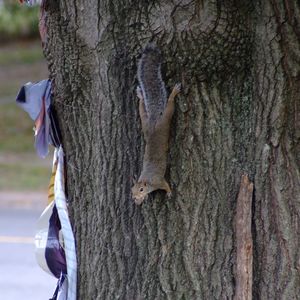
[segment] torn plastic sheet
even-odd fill
[[[59,300],[57,299],[66,300],[67,298],[67,280],[65,280],[67,275],[67,270],[63,238],[61,232],[61,226],[56,206],[53,200],[46,208],[38,220],[35,238],[35,252],[37,261],[41,268],[49,274],[58,278],[57,286],[53,296],[50,300]]]
[[[60,145],[60,135],[51,104],[51,81],[47,79],[34,83],[28,82],[21,88],[17,96],[16,100],[17,104],[23,108],[35,122],[35,147],[37,154],[41,157],[45,157],[48,153],[48,145],[51,144],[57,147]]]
[[[62,147],[55,149],[53,164],[53,170],[56,170],[54,181],[54,201],[49,204],[39,219],[35,238],[36,244],[36,254],[37,260],[42,269],[59,279],[57,287],[52,300],[76,300],[77,268],[75,241],[67,210],[67,203],[64,186],[64,155]]]
[[[64,300],[68,299],[67,296],[67,285],[66,274],[61,274],[60,278],[59,278],[57,286],[53,296],[50,300]]]
[[[75,241],[68,214],[67,201],[65,194],[64,167],[64,155],[60,140],[60,134],[56,119],[51,106],[51,80],[43,80],[34,84],[30,82],[24,85],[20,90],[16,100],[18,104],[24,109],[35,122],[35,148],[39,156],[44,157],[48,154],[48,149],[49,143],[55,146],[53,165],[53,172],[50,183],[54,183],[49,188],[48,200],[52,200],[39,219],[35,239],[37,260],[41,268],[58,279],[57,287],[52,300],[76,300],[77,268]]]
[[[63,248],[63,237],[60,238],[61,225],[57,210],[56,205],[53,206],[52,214],[49,220],[49,225],[47,241],[45,252],[45,257],[49,268],[51,272],[56,278],[60,277],[61,273],[65,274],[67,273],[66,264],[65,252]]]
[[[55,195],[55,202],[57,210],[61,225],[61,229],[63,237],[64,243],[64,247],[66,258],[67,270],[68,292],[67,300],[76,300],[77,274],[77,265],[76,252],[75,241],[73,233],[68,214],[67,205],[67,200],[65,194],[64,169],[64,153],[61,146],[55,149],[54,158],[58,162],[57,167],[57,171],[55,177],[54,189]]]

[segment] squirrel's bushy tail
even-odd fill
[[[144,99],[145,105],[149,120],[150,124],[155,123],[159,118],[164,110],[167,101],[167,97],[165,85],[162,79],[161,72],[161,68],[162,56],[160,51],[155,44],[148,44],[145,48],[142,55],[138,65],[138,79],[142,92]]]

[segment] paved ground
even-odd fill
[[[36,221],[41,213],[45,204],[45,195],[41,194],[27,193],[25,198],[19,193],[0,193],[0,283],[1,299],[10,300],[30,299],[31,300],[47,300],[52,296],[56,285],[56,280],[39,268],[35,259],[33,239]]]

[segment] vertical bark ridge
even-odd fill
[[[295,118],[299,111],[299,80],[297,74],[300,65],[294,63],[300,59],[299,44],[299,17],[296,13],[299,9],[299,5],[294,1],[286,1],[282,4],[278,1],[270,1],[262,4],[262,9],[265,13],[265,24],[258,30],[264,34],[258,37],[264,40],[264,45],[258,52],[258,57],[260,61],[266,60],[264,71],[260,65],[255,68],[260,73],[259,78],[263,84],[258,89],[258,108],[261,113],[257,128],[257,162],[261,162],[257,169],[255,211],[256,239],[255,250],[254,279],[256,286],[254,290],[254,296],[262,299],[266,297],[277,299],[282,298],[296,300],[300,281],[298,270],[299,262],[299,255],[295,251],[299,246],[299,236],[297,232],[299,225],[299,210],[296,203],[299,203],[299,176],[299,161],[293,149],[299,149],[299,140],[295,139],[299,130],[299,125]],[[265,281],[260,280],[265,277]]]
[[[252,223],[252,209],[253,187],[253,183],[250,182],[247,175],[243,175],[241,179],[240,189],[238,195],[237,200],[235,222],[235,234],[237,258],[236,263],[236,272],[235,277],[236,285],[234,299],[247,300],[252,300],[252,280],[253,276],[252,272],[253,252],[253,245],[251,229]]]

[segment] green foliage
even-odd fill
[[[2,50],[0,54],[0,66],[5,66],[13,64],[13,65],[22,64],[31,64],[35,62],[43,60],[43,54],[41,48],[42,47],[31,48],[33,47],[29,48],[20,47],[15,49]]]
[[[51,169],[50,164],[47,166],[39,165],[19,163],[14,164],[10,163],[0,163],[0,190],[46,190],[48,185],[51,174]],[[30,161],[33,161],[32,157]]]
[[[1,109],[1,103],[6,102],[10,99],[13,102],[18,91],[23,84],[29,81],[34,82],[48,77],[48,73],[42,51],[40,41],[18,41],[11,43],[7,43],[0,48],[0,111]],[[1,150],[1,144],[0,146],[0,152]]]
[[[35,154],[34,145],[34,134],[33,129],[34,123],[25,111],[16,105],[15,100],[18,91],[22,85],[28,81],[36,81],[47,77],[47,72],[39,41],[29,41],[17,41],[5,44],[0,47],[0,148],[0,190],[10,191],[11,190],[46,190],[48,185],[51,169],[51,154],[45,159],[41,159]]]
[[[9,103],[5,104],[1,104],[0,115],[0,126],[1,130],[0,139],[0,152],[6,152],[21,153],[33,151],[34,135],[33,129],[34,123],[26,113],[14,103]]]
[[[0,104],[0,126],[1,130],[0,137],[0,190],[41,190],[47,188],[51,171],[51,154],[45,159],[41,159],[35,154],[34,145],[34,136],[33,127],[34,123],[26,113],[14,103]]]
[[[38,34],[38,12],[39,8],[37,6],[33,7],[28,7],[25,5],[21,5],[16,1],[10,1],[4,3],[0,8],[0,41],[4,41],[19,38],[27,38],[36,37]]]

